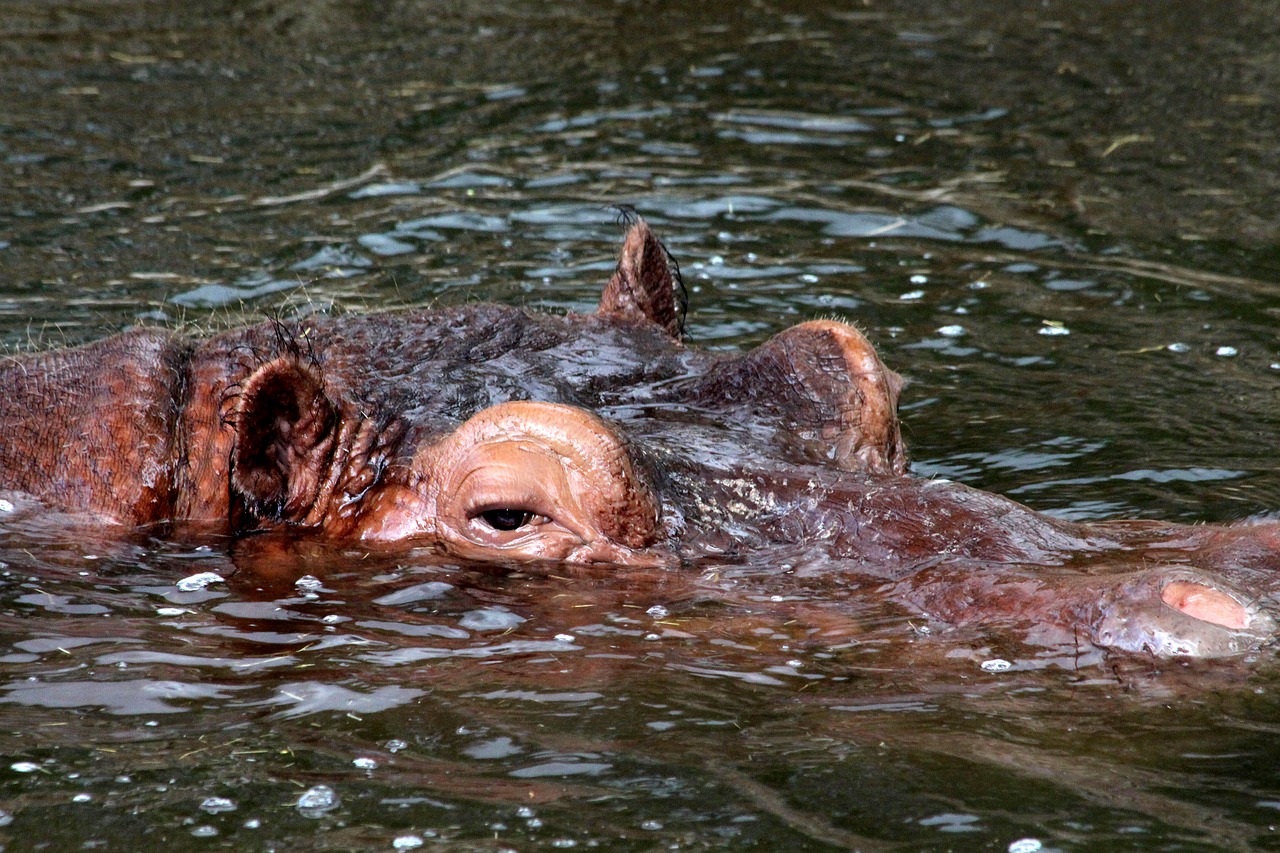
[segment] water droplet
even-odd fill
[[[646,610],[646,614],[655,619],[663,619],[669,616],[669,611],[664,605],[654,605]]]
[[[981,663],[981,669],[988,672],[1002,672],[1010,669],[1012,666],[1012,662],[1002,659],[991,659]]]
[[[358,757],[353,760],[353,765],[361,770],[371,771],[377,768],[377,761],[374,759],[366,757]]]
[[[305,792],[300,796],[296,804],[296,808],[304,817],[317,818],[339,806],[341,801],[337,793],[327,785],[316,785]]]
[[[1187,353],[1190,349],[1189,345],[1181,342],[1177,342],[1167,345],[1166,349],[1175,353]]]
[[[224,578],[219,574],[211,572],[203,572],[180,579],[176,584],[177,588],[181,591],[186,592],[191,592],[203,590],[209,585],[215,583],[221,583],[225,582]]]
[[[1236,347],[1228,346],[1220,346],[1216,349],[1215,354],[1220,357],[1234,357],[1240,353]]]
[[[209,797],[202,801],[199,807],[201,810],[209,814],[215,814],[232,811],[236,810],[237,806],[235,802],[228,798],[215,796]]]
[[[937,333],[942,335],[945,337],[959,337],[966,334],[966,330],[961,325],[947,325],[937,329]]]

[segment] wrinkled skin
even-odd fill
[[[834,321],[803,322],[742,355],[708,354],[681,343],[680,285],[664,249],[642,221],[627,234],[616,271],[594,315],[558,317],[490,305],[265,324],[195,341],[157,330],[137,330],[81,348],[6,361],[0,369],[0,488],[31,494],[49,505],[130,525],[163,525],[171,535],[297,530],[338,542],[405,543],[461,559],[510,565],[542,560],[657,570],[766,549],[794,555],[790,571],[850,572],[891,600],[955,626],[1016,619],[1073,634],[1096,645],[1166,655],[1226,655],[1255,647],[1275,632],[1271,608],[1280,532],[1273,522],[1222,528],[1128,521],[1085,525],[1051,519],[1004,498],[940,480],[910,478],[896,414],[901,382],[857,329]]]

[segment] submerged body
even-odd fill
[[[0,369],[0,488],[29,493],[59,508],[96,514],[123,523],[239,536],[278,527],[305,530],[338,541],[399,542],[430,546],[451,557],[508,564],[538,559],[655,568],[771,547],[795,554],[789,569],[849,572],[880,581],[876,593],[954,625],[1013,619],[1056,625],[1098,645],[1165,654],[1224,654],[1254,647],[1274,633],[1270,599],[1280,558],[1280,534],[1273,523],[1227,528],[1120,522],[1084,525],[1050,519],[1010,500],[949,482],[910,478],[895,411],[901,384],[858,330],[832,320],[803,323],[742,355],[711,354],[683,345],[677,279],[661,246],[642,222],[629,232],[617,269],[593,315],[558,317],[493,305],[263,324],[196,341],[154,329],[131,332],[84,347],[7,361]]]

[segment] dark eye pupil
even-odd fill
[[[526,525],[531,521],[533,513],[525,510],[503,508],[484,511],[481,516],[487,524],[496,530],[503,531],[510,531],[518,529]]]

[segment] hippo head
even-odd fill
[[[185,467],[200,498],[175,514],[187,518],[231,518],[233,532],[283,528],[309,530],[337,540],[422,546],[454,559],[510,565],[542,561],[652,568],[761,553],[748,563],[839,586],[838,597],[886,598],[954,626],[1009,621],[1084,632],[1098,645],[1167,654],[1232,654],[1270,638],[1276,624],[1261,602],[1278,577],[1276,524],[1229,528],[1140,523],[1075,524],[1042,515],[1005,498],[944,481],[909,477],[896,411],[901,382],[857,329],[832,319],[800,323],[745,353],[712,353],[683,345],[682,288],[674,264],[644,222],[634,223],[596,312],[559,317],[495,304],[309,320],[232,332],[203,344],[192,375],[218,412],[195,415],[184,434],[201,435],[200,419],[218,424],[212,448],[196,449]]]
[[[646,566],[674,562],[680,541],[709,524],[718,529],[734,498],[712,481],[739,479],[744,466],[807,481],[825,470],[899,476],[907,464],[895,412],[901,379],[885,367],[860,331],[834,320],[803,322],[742,355],[714,355],[687,348],[680,339],[683,316],[680,279],[661,244],[642,221],[633,224],[595,314],[557,317],[492,305],[305,322],[234,387],[222,419],[235,428],[229,476],[243,526],[288,524],[367,541],[411,541],[469,560],[549,560]]]

